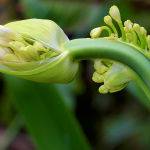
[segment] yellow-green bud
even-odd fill
[[[105,87],[106,88],[107,88],[110,93],[115,92],[122,90],[131,79],[130,76],[130,70],[123,65],[118,63],[115,64],[114,63],[110,69],[109,69],[105,75],[104,83]]]
[[[134,23],[133,28],[137,33],[140,33],[140,25],[136,23]]]
[[[97,38],[101,35],[102,29],[101,27],[96,27],[98,28],[93,28],[95,29],[91,30],[90,34],[91,38]]]
[[[96,71],[97,72],[100,74],[101,74],[105,73],[108,69],[108,67],[107,66],[103,64],[101,59],[98,59],[94,61],[94,68]]]
[[[104,82],[104,76],[96,72],[94,72],[92,78],[93,81],[97,83],[101,83]]]
[[[112,18],[108,15],[104,17],[104,21],[107,25],[112,26],[113,25],[112,20]]]
[[[125,26],[127,31],[131,30],[133,26],[133,23],[129,20],[128,20],[124,22],[124,26]]]
[[[111,7],[109,11],[110,16],[117,22],[119,22],[117,23],[121,22],[121,19],[120,12],[117,6],[116,7],[115,5]]]
[[[119,63],[114,62],[111,66],[110,65],[106,72],[102,74],[102,75],[97,72],[97,70],[95,71],[93,75],[92,80],[97,83],[102,83],[103,81],[103,85],[100,86],[99,91],[100,93],[104,94],[110,92],[110,93],[119,91],[123,89],[131,79],[131,74],[129,69],[123,65]],[[101,65],[98,67],[101,68]]]
[[[147,32],[145,28],[144,27],[140,27],[140,31],[142,35],[146,36],[147,34]]]
[[[77,71],[78,67],[78,63],[72,61],[70,57],[68,56],[68,52],[63,49],[63,43],[70,41],[63,31],[57,24],[50,20],[36,19],[28,19],[26,20],[12,22],[0,27],[0,65],[2,66],[0,69],[1,72],[13,75],[30,80],[40,82],[44,82],[65,83],[71,81],[74,77]]]
[[[111,26],[111,28],[114,33],[111,34],[110,38],[114,37],[112,38],[117,37],[118,37],[118,35],[117,30],[112,21],[112,18],[108,15],[104,17],[104,21],[110,28]]]
[[[102,94],[107,94],[109,91],[107,87],[104,86],[106,85],[103,85],[99,87],[99,92]]]

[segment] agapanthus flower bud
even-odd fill
[[[78,68],[78,64],[72,61],[70,57],[68,57],[68,52],[64,51],[62,45],[70,40],[68,38],[63,31],[57,24],[50,20],[34,19],[28,19],[26,20],[18,21],[9,23],[3,26],[0,26],[0,60],[1,66],[0,71],[6,73],[18,76],[27,79],[39,82],[48,82],[63,83],[68,82],[73,79],[73,78],[76,73]]]
[[[121,17],[120,12],[117,6],[116,7],[115,5],[111,7],[109,11],[110,16],[117,22],[119,22],[117,23],[121,22]]]
[[[114,62],[108,69],[106,72],[101,75],[95,72],[94,72],[92,80],[98,83],[102,83],[104,84],[100,86],[99,91],[100,93],[104,94],[110,92],[110,93],[119,91],[123,89],[128,83],[131,79],[130,72],[129,74],[129,69],[127,68],[123,65],[119,63]],[[99,70],[101,67],[102,66],[99,66]]]
[[[114,25],[112,19],[112,18],[108,15],[104,17],[104,22],[112,29],[115,34],[116,38],[118,35],[117,30]]]
[[[124,26],[126,27],[127,31],[128,31],[132,30],[133,24],[130,20],[128,20],[124,22]]]
[[[131,79],[131,74],[129,68],[126,67],[122,64],[109,60],[101,59],[97,59],[96,61],[95,59],[94,66],[95,72],[93,73],[92,80],[97,83],[102,83],[102,84],[99,88],[99,92],[103,94],[110,92],[110,93],[119,91],[123,89],[128,83]]]
[[[104,21],[107,25],[111,26],[112,24],[112,18],[108,15],[104,17]]]
[[[104,76],[98,73],[99,72],[94,72],[92,78],[93,81],[97,83],[101,83],[104,82]]]
[[[90,33],[90,35],[92,38],[96,38],[99,37],[102,31],[102,28],[101,27],[97,27],[97,28],[92,29]]]
[[[110,26],[112,33],[108,36],[106,37],[102,35],[98,36],[97,37],[96,33],[94,38],[104,38],[108,40],[117,41],[122,42],[134,47],[144,54],[146,57],[150,58],[150,36],[146,34],[148,33],[147,32],[145,28],[140,26],[139,24],[133,23],[129,20],[125,21],[123,26],[120,13],[118,7],[116,6],[112,6],[109,11],[109,15],[108,15],[104,17],[104,21],[109,28]],[[123,65],[117,62],[108,60],[101,59],[98,59],[94,61],[94,67],[95,71],[93,75],[92,80],[97,83],[102,83],[104,84],[100,86],[99,91],[101,93],[115,92],[120,90],[126,86],[127,84],[131,79],[131,74],[130,69]],[[119,27],[119,31],[118,32],[118,28],[116,28],[116,24],[113,23],[113,21],[116,21]],[[104,27],[102,26],[103,27],[98,27],[100,28]],[[93,38],[92,35],[91,38]]]
[[[133,27],[135,31],[139,32],[140,29],[140,25],[136,23],[134,23]]]
[[[140,30],[141,34],[146,36],[147,34],[147,32],[145,28],[143,27],[141,27]]]

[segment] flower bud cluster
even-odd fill
[[[123,23],[122,24],[121,16],[119,10],[117,6],[112,6],[109,11],[109,15],[105,16],[104,19],[106,26],[98,27],[97,30],[93,29],[90,34],[92,39],[93,38],[105,38],[109,40],[113,40],[125,43],[135,47],[146,56],[150,58],[150,35],[147,35],[147,32],[145,28],[140,26],[139,24],[134,23],[129,20],[128,20]],[[107,60],[101,59],[97,59],[99,60],[95,60],[94,65],[95,72],[94,73],[92,79],[94,82],[103,84],[99,87],[99,92],[102,93],[114,92],[122,90],[128,83],[131,79],[131,73],[129,69],[125,66],[124,65],[114,61]],[[109,31],[109,35],[103,37],[101,33],[105,31]],[[115,25],[113,22],[114,20],[116,23]],[[120,32],[119,30],[118,32],[118,28],[119,27]],[[117,28],[116,25],[118,25],[118,26]]]
[[[111,93],[119,91],[123,89],[128,83],[131,80],[130,73],[129,69],[123,65],[119,63],[114,62],[114,61],[102,59],[97,59],[99,60],[95,60],[94,65],[95,72],[93,74],[92,80],[97,83],[102,83],[102,84],[99,88],[99,92],[105,94],[109,92]]]
[[[106,38],[112,40],[112,39],[124,42],[133,46],[136,46],[136,48],[146,55],[149,56],[150,54],[148,54],[150,50],[150,35],[147,35],[147,32],[145,28],[136,23],[134,23],[130,20],[128,20],[123,23],[121,19],[121,16],[119,10],[117,6],[112,6],[109,11],[109,15],[108,15],[104,17],[104,21],[106,25],[107,26],[96,27],[97,30],[93,29],[90,34],[91,36],[91,38],[99,38],[103,36],[101,36],[102,31],[107,30],[109,33],[109,35],[102,38]],[[116,30],[118,29],[113,22],[114,21],[117,23],[120,30],[121,31]]]
[[[38,82],[51,83],[67,83],[71,81],[75,76],[78,70],[78,62],[72,61],[72,58],[70,58],[67,51],[62,46],[69,41],[68,37],[60,27],[54,22],[50,20],[42,19],[25,19],[27,20],[14,21],[0,26],[0,72],[15,76],[29,80]]]

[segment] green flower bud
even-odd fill
[[[91,38],[99,38],[100,37],[102,32],[105,31],[107,31],[110,37],[112,34],[111,29],[110,28],[106,26],[101,26],[103,27],[99,27],[92,29],[94,30],[91,30],[90,34]]]
[[[104,21],[110,28],[111,26],[111,28],[115,34],[116,38],[118,35],[117,30],[114,25],[112,21],[112,18],[108,15],[104,17]]]
[[[100,74],[101,74],[105,73],[108,69],[108,64],[105,64],[104,61],[105,60],[97,59],[94,61],[94,69]],[[108,61],[107,63],[109,63]]]
[[[102,94],[107,94],[109,91],[107,87],[104,86],[106,85],[102,85],[101,87],[100,85],[99,92]]]
[[[143,27],[141,27],[140,30],[141,34],[145,36],[147,35],[147,32],[145,28]]]
[[[134,23],[133,28],[137,33],[140,33],[140,25],[136,23]]]
[[[112,26],[113,22],[112,24],[112,18],[108,15],[104,17],[104,21],[107,25]]]
[[[119,91],[123,89],[128,83],[131,80],[130,71],[128,68],[123,65],[119,63],[113,63],[111,67],[109,67],[108,71],[103,74],[103,85],[100,86],[99,91],[100,93],[104,94],[110,92],[110,93]],[[100,77],[100,79],[102,78],[100,74],[96,74],[95,77],[96,75],[96,77],[92,79],[96,79],[98,80],[94,80],[92,81],[97,81],[97,83],[101,83],[102,82],[98,82]]]
[[[40,82],[47,82],[64,83],[68,82],[73,79],[77,71],[78,67],[78,63],[73,62],[69,56],[68,58],[68,52],[63,49],[63,44],[69,41],[68,37],[67,37],[63,31],[57,24],[52,21],[48,20],[36,19],[29,19],[20,21],[12,22],[0,27],[0,61],[1,65],[0,72],[6,73],[30,80]]]
[[[116,7],[115,5],[111,7],[109,11],[110,16],[117,22],[119,22],[117,23],[121,22],[121,17],[120,12],[117,6]]]
[[[102,83],[104,80],[104,76],[96,72],[94,72],[92,78],[93,81],[97,83]]]
[[[91,38],[96,38],[100,36],[102,31],[102,28],[101,27],[97,27],[97,28],[92,29],[90,33]]]
[[[132,78],[131,77],[132,74],[130,72],[129,68],[128,68],[122,64],[121,64],[117,62],[112,61],[103,59],[96,59],[94,62],[94,66],[95,72],[93,73],[92,80],[97,83],[102,83],[104,84],[100,86],[99,91],[100,93],[104,94],[110,92],[110,93],[119,91],[123,89],[128,83]]]
[[[133,26],[134,31],[137,33],[139,39],[140,45],[140,46],[143,50],[147,49],[147,32],[144,27],[140,27],[140,25],[135,23]]]
[[[126,31],[128,31],[132,30],[133,24],[130,20],[128,20],[124,22],[124,26],[126,27]]]
[[[106,37],[102,35],[100,37],[96,36],[93,38],[104,38],[108,40],[122,42],[134,47],[136,49],[146,56],[146,57],[150,58],[150,35],[147,35],[147,32],[145,28],[140,26],[139,24],[133,23],[129,20],[125,21],[123,25],[121,18],[121,16],[119,10],[117,6],[112,6],[109,11],[109,15],[105,16],[104,19],[105,24],[106,24],[105,28],[108,26],[111,30],[113,32]],[[120,90],[124,88],[131,79],[131,74],[130,69],[123,65],[117,62],[108,60],[100,59],[98,59],[94,61],[94,66],[95,72],[93,73],[92,80],[97,83],[103,83],[103,85],[99,87],[99,92],[102,93],[115,92]],[[117,24],[114,24],[113,21],[116,21]],[[99,28],[99,29],[103,27],[104,26],[100,27]],[[118,24],[118,27],[115,26]]]

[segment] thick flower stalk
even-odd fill
[[[147,33],[146,29],[138,24],[134,23],[131,22],[133,21],[128,20],[123,23],[121,19],[121,16],[119,10],[117,6],[112,6],[109,11],[109,15],[105,16],[104,19],[106,26],[104,26],[98,27],[92,30],[90,34],[92,39],[99,38],[103,38],[112,41],[116,41],[125,43],[131,46],[136,48],[136,50],[142,52],[146,57],[150,58],[150,37]],[[104,83],[99,87],[99,92],[102,93],[114,92],[122,90],[127,85],[130,80],[133,80],[133,76],[132,73],[129,68],[122,64],[118,62],[105,59],[96,59],[94,63],[94,67],[95,71],[92,78],[94,82],[100,83]],[[120,31],[117,30],[117,28],[113,22],[117,22],[116,23],[120,29]]]

